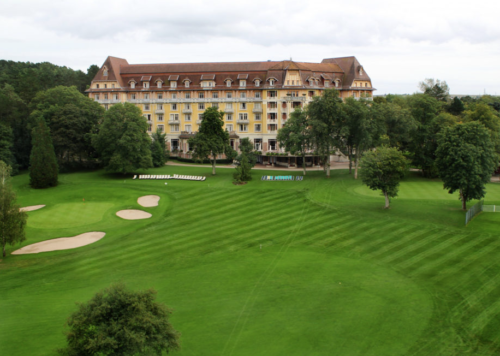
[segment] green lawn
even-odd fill
[[[27,174],[13,178],[21,206],[47,204],[45,208],[28,213],[27,242],[8,249],[9,256],[0,263],[0,351],[6,355],[53,355],[55,349],[64,345],[64,323],[78,301],[86,301],[98,290],[120,280],[135,289],[156,288],[159,299],[175,310],[171,322],[182,334],[182,355],[497,355],[500,351],[500,267],[499,214],[483,213],[464,228],[464,214],[457,196],[447,194],[438,180],[424,180],[414,173],[402,182],[399,197],[391,201],[391,210],[382,209],[384,201],[380,194],[369,190],[343,170],[332,171],[332,179],[326,179],[321,172],[310,172],[302,182],[268,182],[260,180],[260,176],[282,174],[270,171],[253,171],[254,181],[241,187],[231,184],[233,169],[218,169],[216,178],[210,176],[211,167],[172,166],[151,170],[147,174],[183,174],[208,176],[205,182],[142,180],[99,172],[62,174],[59,187],[43,190],[30,190]],[[90,231],[105,231],[107,236],[93,244],[76,249],[28,255],[9,255],[22,246],[52,238],[71,236]],[[116,217],[116,211],[129,208],[140,209],[153,213],[152,219],[128,221]],[[161,196],[159,207],[143,208],[137,204],[137,197],[151,194]],[[500,204],[500,185],[488,184],[486,202]]]

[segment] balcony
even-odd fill
[[[271,124],[275,124],[279,121],[276,119],[269,119],[268,117],[267,122],[267,123]]]
[[[101,104],[112,104],[121,103],[121,100],[117,99],[101,99],[97,100],[94,100]]]
[[[237,119],[236,122],[238,124],[249,124],[249,120],[247,119]]]
[[[278,112],[278,108],[277,107],[271,108],[268,107],[267,110],[267,112],[272,113],[276,113]]]
[[[165,110],[163,109],[156,109],[155,112],[157,114],[164,114]]]
[[[232,107],[230,108],[225,108],[221,111],[224,111],[226,113],[234,113],[234,108]]]
[[[203,120],[198,120],[197,119],[196,124],[200,125],[201,124]]]
[[[254,107],[252,111],[254,113],[261,113],[263,112],[263,108],[260,106],[258,107]]]
[[[168,121],[168,124],[171,125],[178,125],[180,124],[180,120],[172,120],[172,119]]]
[[[284,96],[286,97],[282,97],[281,100],[289,102],[305,102],[306,100],[306,96]]]
[[[190,108],[188,109],[182,109],[182,113],[185,114],[190,114],[192,113],[192,109]]]

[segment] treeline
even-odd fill
[[[427,80],[421,84],[422,93],[410,95],[388,95],[384,97],[375,97],[373,101],[357,100],[349,98],[342,101],[335,90],[325,91],[324,95],[317,97],[304,109],[297,109],[291,116],[284,127],[278,131],[279,146],[293,154],[304,155],[312,151],[322,158],[326,173],[329,177],[329,156],[340,152],[350,158],[350,170],[354,167],[356,179],[358,164],[363,152],[382,146],[396,148],[404,154],[415,168],[421,169],[424,176],[433,178],[440,176],[436,163],[436,151],[438,147],[438,138],[445,128],[469,122],[478,122],[487,129],[496,152],[500,157],[500,97],[484,96],[477,99],[470,97],[450,99],[446,82]]]
[[[89,141],[90,127],[98,122],[95,117],[103,114],[96,114],[99,110],[97,103],[91,104],[83,94],[89,86],[99,67],[95,65],[90,66],[86,73],[46,62],[42,63],[19,62],[0,60],[0,159],[10,165],[15,173],[20,169],[28,169],[32,143],[32,137],[31,133],[36,117],[42,115],[51,129],[52,139],[58,151],[58,158],[66,162],[63,166],[72,161],[76,154],[82,163],[86,157],[93,157],[88,148],[82,149],[82,141]],[[90,118],[91,124],[87,121],[89,116],[95,116]],[[50,105],[54,105],[53,109],[49,109]]]

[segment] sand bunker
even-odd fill
[[[21,206],[20,211],[25,212],[37,210],[42,208],[46,206],[47,205],[35,205],[33,206],[22,207]]]
[[[99,240],[105,236],[105,232],[88,232],[72,237],[66,237],[53,239],[40,242],[26,246],[11,253],[14,255],[23,254],[31,254],[50,251],[62,250],[71,249],[87,245],[95,242]]]
[[[116,213],[116,215],[124,219],[131,220],[145,219],[149,218],[153,215],[151,214],[141,210],[129,209],[127,210],[121,210]]]
[[[156,195],[148,195],[138,198],[138,199],[137,203],[144,207],[153,207],[158,206],[158,203],[160,199],[160,197]]]

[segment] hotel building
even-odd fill
[[[339,90],[341,98],[351,97],[358,98],[364,97],[371,100],[374,89],[369,76],[355,57],[331,58],[325,59],[320,63],[305,63],[288,60],[282,61],[210,63],[144,64],[129,64],[127,60],[114,57],[108,57],[93,80],[87,92],[89,96],[100,103],[107,109],[115,103],[129,102],[138,106],[149,125],[148,132],[153,132],[158,128],[166,133],[167,147],[174,154],[189,157],[188,139],[197,132],[206,108],[215,106],[224,112],[224,128],[230,132],[231,145],[237,150],[240,138],[249,137],[254,143],[256,149],[264,154],[278,151],[277,132],[286,122],[295,108],[307,105],[314,96],[321,95],[325,89],[334,88]]]

